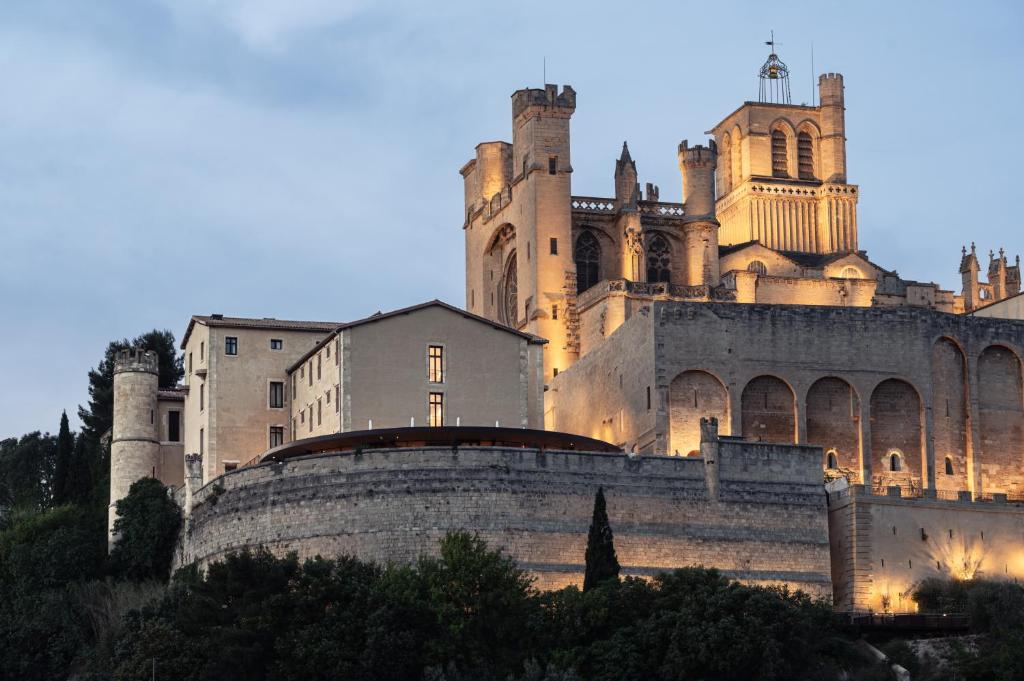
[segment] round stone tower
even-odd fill
[[[159,443],[156,419],[158,383],[158,357],[155,352],[133,349],[120,351],[115,358],[113,382],[113,418],[110,459],[110,501],[108,523],[111,543],[113,539],[113,526],[116,515],[116,502],[126,496],[131,485],[142,477],[157,477],[159,462]]]
[[[678,153],[679,164],[683,179],[683,195],[684,207],[683,230],[686,267],[686,285],[691,286],[719,286],[718,233],[719,225],[715,213],[715,178],[717,151],[715,141],[710,141],[709,146],[698,145],[691,147],[685,139],[679,146]]]

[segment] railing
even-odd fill
[[[642,201],[638,203],[639,211],[643,214],[648,214],[666,217],[682,217],[684,214],[684,204]]]
[[[610,214],[615,212],[615,202],[611,199],[592,197],[571,197],[571,209],[586,212]]]

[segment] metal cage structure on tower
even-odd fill
[[[776,53],[772,51],[760,69],[759,78],[759,97],[758,101],[763,103],[786,104],[791,104],[789,70],[785,63],[781,61]]]

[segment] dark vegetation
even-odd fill
[[[408,565],[375,565],[350,557],[300,559],[259,551],[234,554],[200,572],[193,565],[168,576],[181,516],[158,480],[141,479],[117,506],[119,541],[108,557],[106,527],[108,449],[104,436],[111,424],[113,353],[130,342],[112,343],[89,378],[90,406],[80,409],[83,431],[74,435],[63,417],[56,437],[36,432],[0,443],[0,680],[98,679],[252,680],[403,679],[432,681],[719,680],[832,680],[844,668],[856,679],[888,678],[886,669],[866,666],[842,622],[827,605],[787,590],[739,585],[713,570],[685,568],[647,580],[621,577],[602,490],[598,490],[586,553],[585,587],[540,593],[512,560],[469,533],[451,533],[441,543],[439,555]],[[922,609],[969,611],[979,636],[955,651],[943,677],[919,661],[906,643],[890,642],[889,654],[923,678],[1022,679],[1024,591],[1013,584],[923,583],[917,593]],[[161,354],[162,386],[174,385],[182,375],[170,333],[153,331],[134,341]]]

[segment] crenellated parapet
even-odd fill
[[[576,94],[571,85],[564,85],[560,94],[556,84],[546,84],[544,89],[524,89],[516,91],[512,96],[513,114],[514,119],[528,114],[535,109],[540,110],[550,115],[560,115],[571,116],[576,107]]]
[[[158,356],[156,352],[133,348],[118,351],[114,360],[114,374],[129,372],[134,372],[149,373],[158,375]]]

